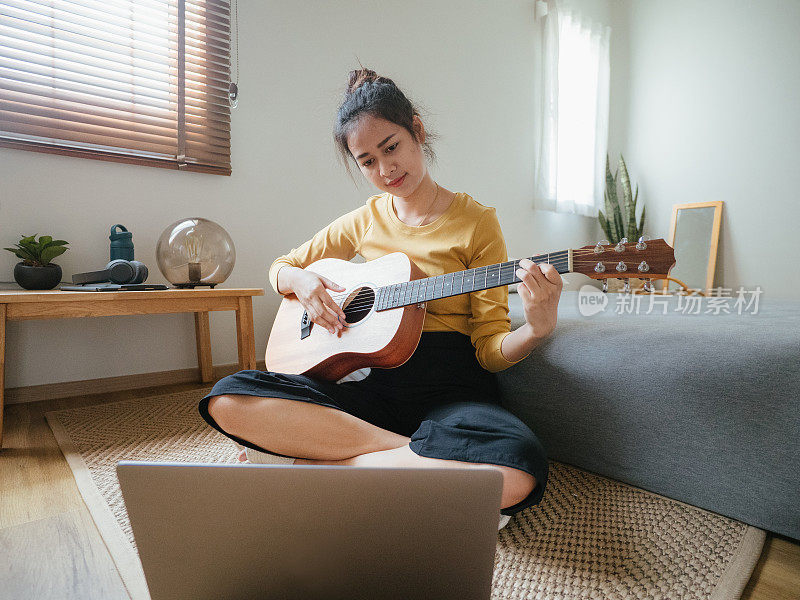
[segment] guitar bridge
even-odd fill
[[[300,340],[304,339],[310,335],[313,324],[308,315],[307,311],[304,311],[301,321],[300,336]]]

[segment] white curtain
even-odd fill
[[[539,41],[536,74],[537,104],[534,111],[535,130],[537,137],[535,147],[535,208],[595,217],[602,206],[605,183],[605,167],[608,137],[609,89],[609,49],[610,27],[593,22],[566,5],[558,5],[556,0],[540,0],[536,5],[536,33]]]

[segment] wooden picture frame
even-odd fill
[[[676,249],[676,254],[677,266],[681,264],[675,237],[678,223],[678,215],[679,211],[705,208],[713,208],[714,211],[710,234],[708,252],[708,261],[705,278],[705,285],[701,293],[708,293],[712,287],[715,273],[722,210],[724,203],[723,201],[709,201],[707,202],[677,204],[673,205],[668,244]],[[667,293],[669,284],[669,280],[665,279],[663,285],[663,292]]]

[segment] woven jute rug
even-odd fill
[[[550,478],[542,503],[516,514],[498,534],[491,599],[573,600],[577,599],[732,600],[739,599],[761,552],[766,533],[749,525],[551,460]],[[147,600],[149,596],[115,472],[118,460],[142,460],[172,462],[233,463],[236,447],[233,442],[207,425],[197,413],[197,402],[210,388],[110,403],[47,413],[46,417],[73,472],[80,491],[133,600]]]

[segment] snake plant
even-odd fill
[[[605,213],[601,210],[598,217],[601,226],[609,242],[616,244],[623,238],[627,238],[630,242],[637,241],[643,234],[643,228],[645,217],[645,207],[643,206],[637,228],[635,213],[638,196],[638,183],[634,195],[631,191],[631,184],[624,158],[620,155],[619,166],[616,174],[612,175],[610,169],[608,155],[606,166],[606,188],[604,193],[605,205]],[[617,186],[618,180],[622,186],[623,206],[621,207],[618,199]]]

